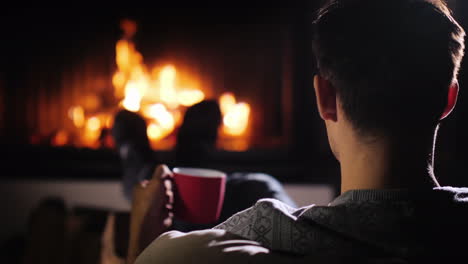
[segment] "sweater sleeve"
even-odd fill
[[[246,240],[223,230],[211,230],[194,231],[189,233],[183,233],[176,231],[171,231],[163,234],[147,247],[136,260],[135,264],[171,263],[175,264],[182,263],[186,264],[197,263],[211,264],[218,263],[228,264],[241,263],[258,263],[279,264],[294,263],[298,258],[277,253],[273,253],[268,249],[261,246],[258,242]]]
[[[302,232],[305,230],[312,231],[310,225],[297,220],[298,216],[306,209],[311,207],[296,209],[291,207],[275,199],[261,199],[252,207],[234,215],[213,229],[222,229],[246,239],[255,241],[259,243],[263,246],[270,249],[300,253],[302,247],[298,245],[303,239],[304,234],[309,232]]]

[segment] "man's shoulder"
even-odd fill
[[[255,222],[258,217],[274,219],[275,218],[284,218],[284,221],[293,223],[292,222],[296,221],[299,216],[304,212],[309,209],[315,206],[313,204],[309,206],[300,208],[296,208],[292,207],[287,204],[275,199],[269,198],[265,198],[259,200],[251,207],[243,211],[239,212],[235,214],[224,222],[214,228],[217,229],[224,229],[232,232],[237,233],[232,231],[242,228],[242,225],[250,225],[252,221]]]
[[[337,255],[311,255],[301,256],[272,251],[262,246],[258,243],[254,241],[246,240],[224,230],[219,230],[211,229],[184,233],[176,231],[171,231],[163,234],[158,238],[147,248],[142,253],[137,259],[135,263],[140,264],[167,263],[175,264],[180,263],[188,264],[192,263],[203,264],[221,263],[226,264],[242,263],[273,264],[335,263],[347,263],[350,261],[349,257],[344,257]],[[376,258],[377,262],[364,262],[367,263],[406,263],[399,260],[392,262],[392,259],[380,259]],[[352,260],[360,261],[364,260],[368,261],[368,258],[356,258]]]
[[[163,234],[148,246],[137,259],[136,264],[159,263],[202,263],[206,264],[213,263],[267,263],[271,264],[278,263],[290,263],[297,259],[294,257],[273,253],[268,249],[260,245],[258,242],[247,240],[223,230],[211,229],[184,233],[176,231],[171,231]]]

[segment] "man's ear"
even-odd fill
[[[320,115],[323,120],[337,121],[337,99],[336,90],[331,83],[331,82],[325,79],[319,75],[314,75],[314,87],[315,91],[318,110]]]
[[[448,99],[446,107],[440,119],[441,120],[445,118],[452,112],[456,105],[457,99],[458,98],[459,86],[458,81],[454,81],[450,86],[448,90]]]

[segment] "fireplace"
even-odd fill
[[[228,172],[238,170],[267,172],[285,181],[301,181],[330,182],[336,179],[336,164],[328,148],[325,132],[316,112],[311,75],[314,70],[310,48],[310,20],[308,16],[316,3],[310,2],[308,6],[303,3],[286,8],[272,6],[247,9],[197,8],[162,8],[154,10],[116,8],[112,10],[79,12],[61,11],[14,10],[6,19],[12,26],[5,31],[14,41],[8,44],[7,61],[4,75],[0,76],[0,118],[3,122],[0,131],[1,138],[7,147],[3,150],[10,158],[2,165],[15,177],[116,178],[120,176],[119,160],[108,138],[108,130],[112,125],[112,116],[120,109],[135,111],[144,116],[148,124],[148,134],[161,162],[170,163],[181,118],[188,106],[202,99],[212,99],[223,103],[223,122],[220,132],[219,147],[221,152],[217,161],[211,166]],[[133,58],[132,67],[121,62]],[[29,166],[13,166],[26,160]]]
[[[259,171],[269,173],[286,182],[329,182],[338,187],[339,168],[329,150],[324,128],[315,109],[311,73],[315,72],[310,47],[310,12],[316,9],[318,0],[287,7],[273,5],[240,9],[179,7],[151,9],[115,8],[111,10],[66,10],[9,9],[0,19],[5,26],[0,75],[0,134],[2,161],[0,169],[7,178],[59,178],[118,179],[120,175],[119,159],[108,140],[95,140],[112,125],[109,117],[123,106],[124,97],[118,93],[115,85],[119,68],[116,58],[116,44],[123,39],[130,41],[142,58],[142,63],[152,75],[152,82],[161,82],[160,75],[175,73],[174,85],[176,91],[188,89],[200,98],[218,100],[224,95],[233,95],[237,101],[249,106],[247,125],[240,135],[222,135],[220,158],[210,166],[226,171]],[[436,168],[451,182],[456,183],[460,178],[467,143],[463,124],[467,108],[463,94],[452,117],[444,122],[439,138],[440,145]],[[148,117],[148,124],[155,123],[149,131],[155,139],[152,144],[161,162],[171,163],[178,116],[187,108],[183,105],[173,109],[158,99],[139,105],[153,108],[174,121],[173,131],[161,133],[161,122]],[[466,1],[448,1],[460,21],[466,29]],[[135,21],[136,25],[132,37],[126,36],[121,24],[124,19]],[[467,82],[465,62],[459,78],[461,87],[465,87]],[[91,130],[89,142],[83,141],[85,125]]]
[[[64,127],[50,122],[49,127],[56,127],[55,131],[42,131],[32,137],[41,138],[51,133],[50,144],[57,146],[63,146],[70,145],[78,147],[99,148],[111,148],[113,144],[109,131],[113,125],[113,117],[118,110],[125,110],[137,113],[146,119],[147,125],[147,135],[154,150],[165,150],[174,148],[177,131],[183,121],[184,112],[190,107],[205,100],[214,100],[218,101],[222,115],[218,144],[221,149],[236,151],[249,149],[251,129],[260,127],[251,124],[251,104],[240,101],[236,98],[235,94],[229,91],[222,91],[231,88],[212,83],[210,75],[190,67],[190,59],[185,62],[172,57],[163,61],[159,60],[151,68],[146,64],[143,56],[138,50],[133,40],[137,30],[137,22],[127,19],[123,19],[120,24],[123,33],[122,38],[117,41],[115,47],[115,63],[116,69],[111,77],[103,77],[104,82],[96,84],[95,89],[86,89],[90,84],[81,84],[77,86],[76,96],[69,101],[68,114],[69,121],[59,120]],[[60,90],[66,90],[71,83],[66,80]],[[111,79],[112,89],[98,89],[108,87]],[[257,116],[257,120],[264,120],[264,117]],[[70,121],[74,125],[70,129]],[[250,98],[255,101],[260,98]]]
[[[189,19],[173,22],[186,14],[152,19],[146,13],[131,20],[122,15],[94,18],[94,22],[99,23],[107,19],[106,23],[97,26],[68,18],[58,14],[54,19],[63,19],[65,25],[56,25],[46,19],[42,28],[44,34],[29,31],[17,49],[23,54],[9,56],[18,64],[8,69],[3,98],[8,98],[4,103],[2,134],[19,144],[43,145],[60,147],[67,146],[96,149],[112,147],[112,142],[106,139],[107,131],[112,125],[113,114],[121,108],[136,112],[144,116],[148,124],[148,134],[155,150],[172,150],[175,144],[175,136],[186,108],[206,98],[219,101],[223,115],[219,144],[221,149],[232,151],[243,151],[257,148],[264,149],[289,148],[292,140],[293,89],[293,50],[291,39],[291,24],[286,18],[276,19],[274,24],[263,23],[211,24],[191,25]],[[32,22],[39,15],[22,11],[22,23]],[[29,44],[35,46],[28,51],[20,50],[29,48]]]

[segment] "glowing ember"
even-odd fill
[[[61,130],[59,131],[58,131],[56,135],[53,137],[52,142],[51,142],[53,146],[63,146],[67,144],[69,139],[67,131]]]

